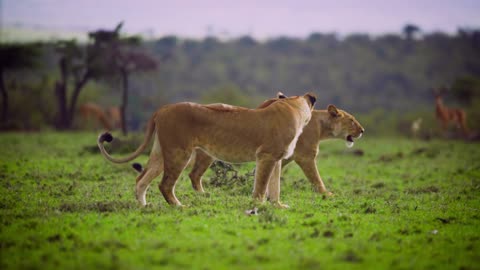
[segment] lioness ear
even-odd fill
[[[309,93],[305,94],[305,97],[307,97],[309,102],[311,103],[311,107],[315,107],[314,106],[316,102],[316,96],[312,93]]]
[[[330,104],[331,105],[328,105],[327,109],[329,113],[332,117],[336,117],[340,114],[339,113],[337,109],[334,105]]]
[[[277,98],[282,99],[286,98],[288,97],[281,92],[278,92],[277,94]]]

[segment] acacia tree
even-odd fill
[[[58,65],[60,70],[60,79],[55,82],[55,94],[57,99],[58,109],[58,113],[56,123],[57,128],[62,129],[70,129],[74,120],[78,98],[83,89],[90,80],[97,79],[107,76],[110,72],[111,67],[105,61],[103,54],[107,51],[108,47],[105,42],[118,39],[119,32],[121,25],[120,23],[114,31],[106,31],[100,30],[96,32],[108,32],[110,36],[103,35],[98,37],[90,35],[90,40],[86,46],[79,46],[75,40],[65,41],[61,41],[56,44],[56,50],[59,55]],[[73,89],[70,96],[68,95],[69,91],[69,84]]]
[[[119,58],[118,65],[122,81],[122,96],[121,115],[122,131],[125,136],[127,134],[126,115],[126,110],[128,103],[129,82],[129,78],[130,74],[137,72],[153,70],[156,69],[157,65],[154,59],[146,54],[142,52],[128,51]]]
[[[420,28],[417,26],[412,24],[408,24],[404,26],[403,30],[404,36],[405,34],[406,39],[410,41],[413,40],[415,33],[420,32]]]
[[[122,132],[127,136],[126,111],[128,103],[129,87],[129,78],[132,73],[153,70],[157,68],[157,63],[154,58],[145,53],[140,47],[140,40],[137,36],[125,37],[121,37],[119,33],[123,23],[119,23],[114,31],[101,30],[89,33],[89,35],[94,41],[92,48],[101,54],[99,66],[101,66],[100,71],[103,75],[112,77],[116,76],[120,76],[122,84],[122,103],[120,107]]]
[[[80,93],[89,80],[93,78],[94,73],[89,64],[89,60],[94,56],[86,54],[82,48],[77,44],[75,40],[70,41],[61,41],[56,44],[56,52],[60,55],[58,63],[60,71],[60,77],[55,84],[55,95],[57,99],[58,111],[56,122],[56,127],[60,129],[67,129],[71,127],[73,121],[77,100]],[[70,98],[68,98],[68,86],[73,82],[73,91]]]
[[[18,70],[32,68],[38,65],[37,59],[40,55],[39,44],[2,44],[0,47],[0,93],[2,97],[2,106],[0,118],[0,122],[5,125],[9,118],[9,97],[8,92],[6,88],[4,75],[6,71],[13,70]]]

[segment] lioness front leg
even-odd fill
[[[190,180],[191,178],[192,187],[197,191],[203,193],[204,191],[202,183],[202,176],[210,166],[213,163],[214,159],[209,155],[203,151],[199,149],[197,149],[195,155],[195,160],[194,165],[192,170],[189,174]]]
[[[265,200],[265,198],[268,182],[275,166],[278,161],[271,156],[267,154],[258,154],[257,157],[255,176],[255,180],[253,194],[253,199],[263,203]]]
[[[299,165],[302,170],[314,187],[315,191],[326,195],[329,196],[333,195],[333,193],[329,192],[326,188],[318,172],[317,166],[314,158],[310,159],[299,159],[294,161]]]
[[[282,163],[282,161],[278,161],[275,166],[272,173],[268,183],[268,189],[267,196],[270,201],[277,206],[281,208],[289,208],[289,206],[280,202],[280,178]]]

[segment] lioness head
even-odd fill
[[[328,105],[327,110],[329,114],[330,125],[332,129],[332,135],[337,138],[345,139],[347,147],[352,147],[354,144],[354,139],[360,138],[365,130],[357,120],[350,114],[342,110],[338,109],[333,105]]]

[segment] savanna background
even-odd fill
[[[236,269],[367,269],[480,269],[480,251],[480,149],[477,141],[480,127],[480,35],[479,4],[474,1],[439,2],[422,0],[416,3],[369,1],[342,1],[336,4],[320,1],[273,1],[233,3],[212,0],[202,3],[154,1],[81,1],[24,1],[2,0],[0,4],[0,141],[2,145],[0,161],[0,264],[2,269],[89,268],[146,269],[155,268]],[[188,208],[178,209],[167,206],[157,187],[159,180],[154,181],[146,199],[153,204],[141,209],[134,199],[135,170],[128,166],[115,166],[103,160],[95,144],[97,134],[107,128],[117,137],[110,149],[114,155],[125,155],[139,144],[146,119],[160,106],[174,102],[225,103],[253,108],[279,91],[292,96],[310,91],[318,95],[316,109],[324,109],[331,103],[355,115],[367,131],[352,149],[346,149],[342,141],[328,141],[321,144],[317,165],[327,187],[336,195],[327,199],[313,192],[303,172],[294,164],[287,166],[282,176],[282,200],[292,207],[286,210],[277,209],[267,203],[251,216],[244,213],[250,206],[254,164],[230,165],[216,163],[204,177],[207,194],[196,194],[191,188],[187,174],[183,173],[176,189],[177,196]],[[441,94],[445,106],[464,109],[469,133],[464,135],[454,124],[443,130],[435,115],[435,94]],[[108,108],[118,108],[119,125],[84,117],[82,105],[96,103],[106,121],[113,121]],[[417,119],[423,119],[415,130],[411,126]],[[140,162],[145,163],[148,155],[142,155]]]

